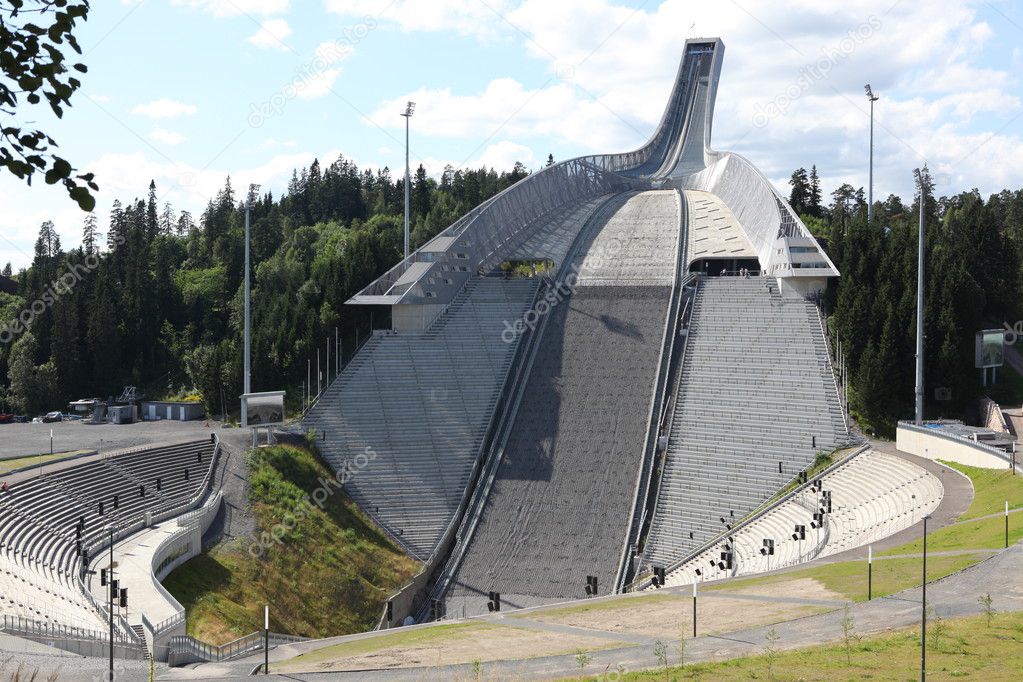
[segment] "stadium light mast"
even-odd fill
[[[249,193],[246,199],[245,214],[245,232],[244,265],[245,270],[244,279],[244,389],[244,394],[251,393],[250,310],[250,209],[253,186],[250,185]]]
[[[918,239],[918,260],[916,346],[915,411],[915,424],[919,426],[923,423],[924,411],[924,287],[924,260],[925,238],[924,211],[926,182],[928,178],[926,164],[923,169],[916,172],[919,188],[919,199],[920,205]]]
[[[404,187],[404,258],[408,260],[410,249],[410,176],[409,153],[409,123],[415,108],[415,102],[408,101],[405,111],[400,115],[406,119],[406,140],[405,151],[406,163]]]
[[[873,140],[873,132],[874,128],[873,121],[874,102],[878,100],[879,96],[874,94],[869,83],[864,86],[866,95],[870,104],[870,125],[869,148],[868,192],[868,224],[872,223],[873,209],[873,151],[874,147]]]

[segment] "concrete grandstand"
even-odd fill
[[[815,298],[838,272],[788,204],[748,159],[710,147],[714,105],[724,49],[720,39],[688,40],[665,113],[649,143],[631,153],[580,157],[547,167],[477,207],[347,302],[386,308],[391,318],[305,416],[305,426],[318,430],[326,458],[336,467],[358,467],[347,488],[364,509],[425,568],[420,577],[392,602],[390,626],[407,620],[459,616],[621,591],[647,567],[677,564],[723,530],[761,505],[824,453],[851,440]],[[534,277],[510,276],[500,265],[514,261],[554,264]]]

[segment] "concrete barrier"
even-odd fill
[[[1001,469],[1010,467],[1010,455],[1003,451],[980,443],[944,433],[939,429],[920,426],[906,422],[899,422],[897,429],[896,447],[900,451],[933,460],[944,460],[978,468]]]

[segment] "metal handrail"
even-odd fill
[[[187,635],[180,635],[171,637],[167,646],[170,654],[190,654],[207,662],[223,662],[263,647],[268,638],[264,631],[257,631],[222,645],[210,644]],[[270,646],[276,646],[308,641],[308,638],[280,633],[270,632],[269,637]]]
[[[668,421],[663,430],[669,439],[673,430],[675,419],[679,409],[678,395],[686,360],[690,335],[687,333],[677,360],[674,364],[674,380],[672,384],[672,394],[674,398],[667,416]],[[692,304],[687,303],[687,308],[683,313],[682,326],[688,330],[692,323],[692,317],[695,312],[695,303],[699,295],[700,285],[702,281],[700,273],[690,273],[687,277],[688,281],[695,283],[695,289],[693,295],[689,300]],[[654,489],[654,499],[650,508],[654,514],[658,505],[662,486],[658,485]],[[688,321],[684,318],[688,311]],[[667,453],[667,447],[664,454],[666,459]]]
[[[674,267],[673,287],[663,331],[661,346],[648,414],[648,427],[643,448],[643,454],[633,494],[633,507],[615,579],[615,591],[620,593],[628,577],[630,561],[639,543],[648,508],[650,488],[654,475],[654,468],[657,458],[660,429],[668,400],[670,379],[674,363],[675,343],[682,320],[679,312],[684,288],[693,277],[684,273],[687,264],[686,253],[688,246],[688,205],[683,192],[676,189],[676,195],[679,207],[679,233],[676,243],[677,252]]]
[[[847,438],[850,438],[850,429],[847,416],[848,406],[848,396],[843,394],[839,387],[833,363],[831,357],[831,349],[827,333],[819,305],[814,305],[825,346],[825,352],[830,376],[831,376],[839,402],[840,409],[842,413],[843,423]]]
[[[459,532],[453,549],[430,593],[439,599],[446,592],[451,578],[461,562],[467,545],[473,534],[503,455],[503,445],[495,444],[497,438],[506,439],[517,411],[517,402],[514,406],[508,403],[515,397],[520,397],[530,373],[532,363],[526,361],[525,356],[535,353],[535,345],[542,336],[550,315],[543,315],[539,325],[520,336],[515,361],[508,367],[516,372],[502,389],[501,409],[494,409],[487,437],[488,442],[476,484],[468,488],[471,492],[466,509],[458,521]],[[611,207],[616,210],[622,200],[622,195],[614,195],[607,198],[586,220],[573,241],[555,276],[556,288],[562,287],[586,236],[597,221],[607,219]],[[428,604],[424,604],[417,616],[422,621]],[[540,300],[539,291],[533,305]],[[555,282],[547,282],[548,290]]]

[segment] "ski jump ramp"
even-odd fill
[[[811,441],[832,444],[848,437],[822,331],[808,303],[838,272],[791,207],[748,159],[711,148],[713,114],[724,51],[721,39],[688,39],[663,117],[649,142],[634,152],[578,157],[541,169],[472,210],[349,300],[348,304],[387,308],[391,328],[379,331],[311,410],[304,422],[331,435],[320,445],[327,460],[340,470],[369,450],[376,456],[350,476],[346,488],[363,509],[425,567],[418,579],[392,600],[390,626],[411,615],[417,620],[479,613],[495,608],[497,594],[504,609],[621,590],[644,563],[648,543],[661,563],[684,559],[679,519],[711,514],[706,492],[690,501],[692,477],[728,475],[714,470],[716,444],[728,450],[727,466],[755,466],[755,452],[744,453],[743,424],[703,428],[719,414],[735,418],[734,412],[714,409],[715,391],[685,391],[687,377],[727,383],[731,396],[749,386],[769,409],[784,410],[784,397],[800,390],[828,423],[792,423],[805,440],[765,431],[754,439],[782,468],[764,491],[744,491],[739,479],[726,496],[758,498],[813,456]],[[717,362],[712,351],[736,330],[711,322],[716,299],[709,292],[702,307],[701,274],[750,269],[768,288],[744,287],[745,301],[775,313],[751,316],[770,343],[749,356],[770,365],[772,348],[786,349],[785,334],[808,338],[805,354],[785,358],[802,378],[793,386],[769,368],[743,369],[743,343],[727,344],[730,367]],[[511,261],[544,264],[535,277],[507,277],[502,265]],[[693,307],[700,311],[694,357],[685,358]],[[785,315],[777,307],[786,299],[800,302]],[[771,328],[772,319],[791,326],[781,332]],[[693,362],[715,369],[698,373]],[[704,460],[682,461],[697,451]]]

